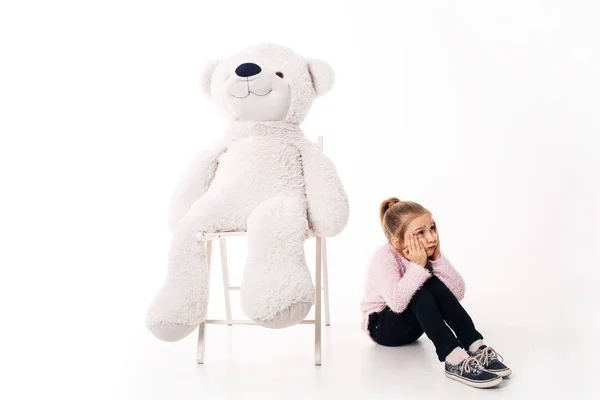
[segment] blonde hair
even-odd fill
[[[417,217],[431,212],[419,204],[411,201],[400,201],[396,196],[383,201],[380,206],[380,218],[381,224],[388,241],[391,241],[394,236],[402,242],[408,224]]]

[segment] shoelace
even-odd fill
[[[476,357],[471,357],[463,361],[462,365],[460,369],[461,371],[461,375],[464,373],[472,373],[477,375],[478,374],[482,371],[482,366]]]
[[[475,356],[478,360],[483,366],[487,366],[490,363],[495,360],[499,360],[501,362],[503,361],[503,357],[497,353],[496,353],[494,349],[490,347],[486,347],[476,356]]]

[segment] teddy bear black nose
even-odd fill
[[[256,75],[261,72],[261,68],[256,64],[252,63],[243,63],[237,67],[235,71],[236,75],[237,75],[241,77],[250,77]]]

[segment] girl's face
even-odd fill
[[[427,256],[430,257],[433,255],[436,248],[439,244],[437,227],[433,219],[431,214],[428,213],[416,218],[408,224],[407,228],[405,231],[403,240],[401,242],[397,240],[393,240],[394,246],[400,250],[406,249],[408,240],[413,234],[419,240],[421,241],[427,252]]]

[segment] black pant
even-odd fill
[[[379,313],[373,313],[369,315],[369,332],[374,341],[385,346],[400,346],[414,342],[425,332],[428,337],[434,343],[439,360],[444,361],[447,355],[455,348],[459,346],[466,348],[479,339],[484,338],[475,328],[471,318],[450,290],[436,277],[432,275],[414,295],[406,310],[401,313],[395,313],[387,307]],[[456,332],[456,337],[452,331]]]

